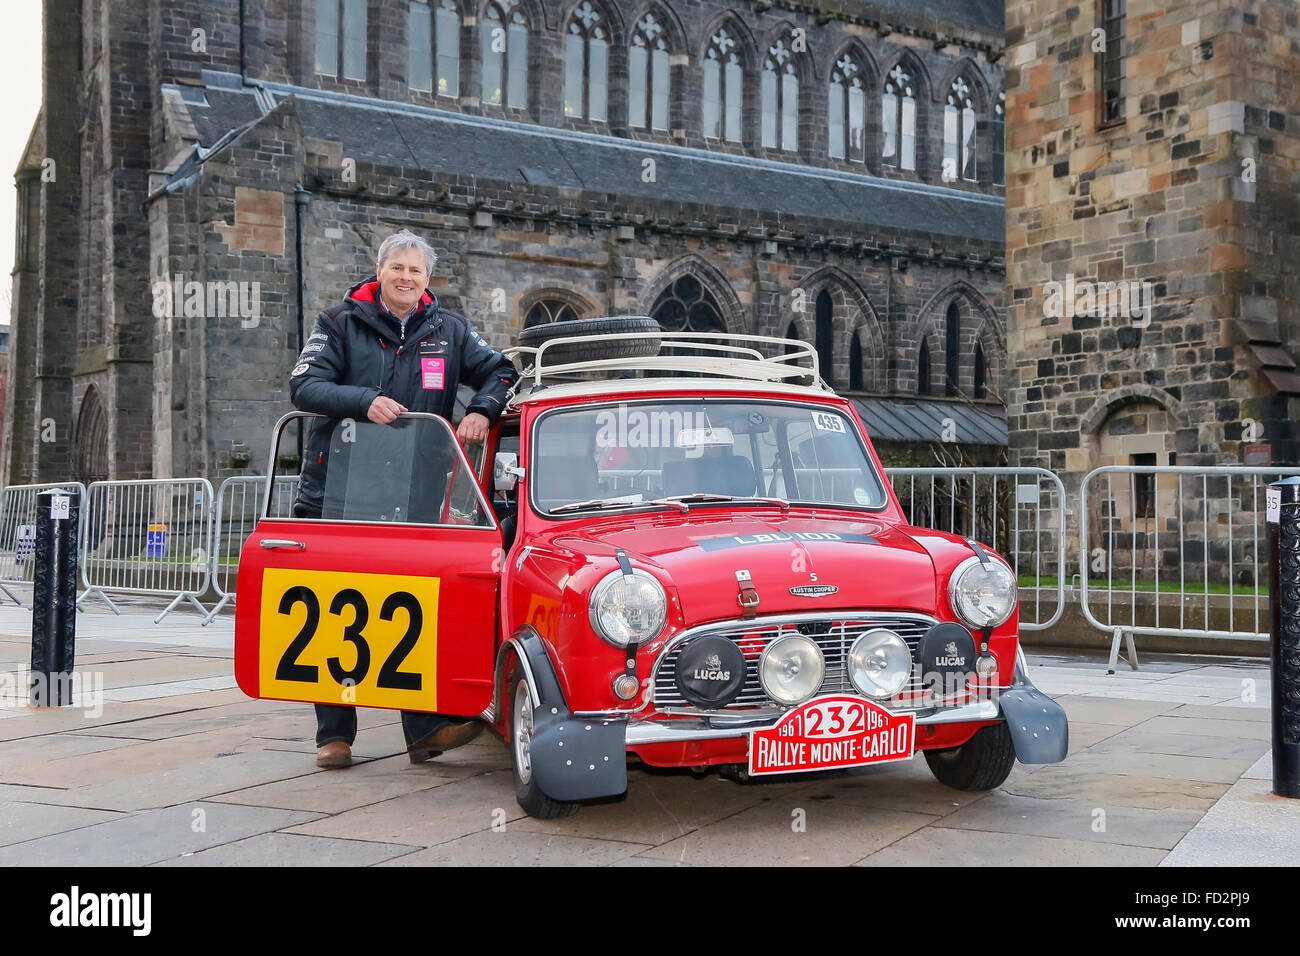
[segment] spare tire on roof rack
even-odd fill
[[[654,318],[646,316],[615,316],[564,321],[533,326],[525,329],[519,334],[519,346],[537,349],[546,342],[563,337],[609,334],[660,332],[662,328]],[[654,356],[659,353],[661,340],[658,336],[617,340],[613,339],[572,343],[549,347],[543,355],[545,365],[549,367],[568,363]]]

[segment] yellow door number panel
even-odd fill
[[[260,622],[259,678],[263,697],[385,708],[437,710],[436,674],[439,579],[431,577],[267,568],[263,574]]]

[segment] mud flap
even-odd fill
[[[618,795],[627,791],[626,748],[626,720],[620,719],[574,718],[568,708],[550,660],[538,637],[534,635],[518,642],[526,655],[541,706],[534,710],[534,735],[530,747],[532,770],[539,788],[553,800],[570,801]]]
[[[1012,739],[1018,761],[1024,764],[1040,764],[1061,762],[1065,759],[1068,749],[1068,720],[1063,708],[1031,683],[1017,662],[1014,685],[998,697],[1000,711],[1006,720]]]

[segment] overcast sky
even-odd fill
[[[42,17],[42,0],[9,0],[5,4],[3,29],[0,29],[0,90],[4,91],[0,101],[0,288],[4,290],[3,305],[0,309],[0,323],[9,323],[9,291],[14,260],[16,190],[13,177],[40,106],[42,95],[41,21]]]

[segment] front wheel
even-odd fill
[[[553,800],[542,791],[536,781],[532,765],[533,711],[522,667],[516,664],[509,678],[510,719],[508,740],[517,802],[524,811],[534,818],[547,819],[567,817],[576,813],[581,805],[577,802]]]
[[[964,745],[953,748],[924,751],[924,756],[931,771],[940,782],[959,790],[974,791],[993,789],[1003,783],[1009,775],[1015,760],[1014,746],[1006,722],[979,729]]]

